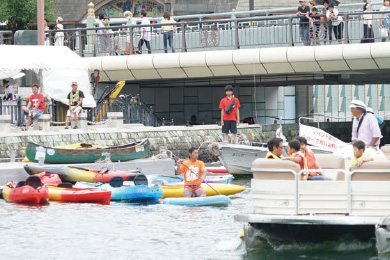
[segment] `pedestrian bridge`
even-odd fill
[[[283,82],[300,81],[316,84],[325,84],[345,82],[358,84],[369,83],[385,83],[389,82],[390,62],[390,42],[380,42],[376,43],[311,46],[255,48],[249,49],[225,50],[193,52],[171,53],[113,56],[90,57],[84,59],[89,65],[90,70],[99,69],[101,81],[111,82],[120,80],[133,81],[185,79],[228,77],[259,77],[259,82],[279,84]]]

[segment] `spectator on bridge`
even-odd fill
[[[383,5],[380,9],[381,12],[389,12],[380,14],[381,36],[382,40],[382,42],[386,42],[387,38],[389,37],[390,27],[390,0],[384,0]],[[382,32],[383,30],[383,34]],[[387,37],[386,35],[387,33]]]
[[[380,142],[380,138],[382,137],[379,125],[377,120],[373,114],[366,112],[367,107],[362,101],[358,100],[353,100],[350,105],[351,111],[354,117],[353,121],[352,130],[352,136],[351,140],[353,144],[354,143],[359,140],[363,141],[366,146],[378,147]]]
[[[366,14],[363,14],[363,20],[364,18],[363,27],[363,32],[364,30],[363,38],[361,41],[361,43],[367,43],[374,42],[374,33],[372,29],[372,25],[373,15],[371,14],[367,14],[368,13],[366,12],[371,12],[371,6],[368,2],[364,5],[363,9],[363,13],[364,11]]]
[[[49,30],[51,29],[49,27],[48,24],[49,23],[48,19],[45,18],[44,21],[44,45],[46,46],[50,46]]]
[[[163,36],[164,50],[166,54],[168,51],[167,47],[167,43],[169,43],[169,45],[172,51],[173,54],[175,51],[173,44],[174,35],[175,31],[175,27],[172,25],[164,25],[166,26],[161,26],[161,31],[163,32]],[[177,22],[172,18],[170,12],[165,10],[161,24],[172,24]]]
[[[145,42],[145,44],[148,50],[148,54],[151,54],[151,47],[150,43],[151,39],[151,27],[149,26],[144,26],[146,27],[141,27],[141,37],[138,44],[138,54],[142,54],[142,47]],[[145,10],[141,10],[141,16],[142,20],[141,21],[141,25],[150,25],[150,21],[146,16],[147,14]]]
[[[299,16],[300,20],[299,24],[300,36],[301,40],[305,46],[309,46],[310,45],[309,34],[309,20],[306,16],[310,13],[310,9],[307,5],[306,7],[306,1],[304,0],[299,0],[299,3],[300,5],[297,10],[297,16]]]
[[[331,23],[329,35],[329,40],[331,44],[332,38],[332,30],[333,32],[335,37],[339,44],[342,44],[343,32],[343,18],[339,15],[339,11],[335,8],[333,4],[330,4],[326,13],[327,20],[332,22]]]
[[[321,28],[323,40],[324,42],[324,44],[325,46],[328,40],[328,33],[330,29],[331,23],[331,22],[326,19],[325,20],[322,24],[322,30]],[[320,13],[322,14],[326,13],[328,10],[329,4],[330,6],[329,0],[324,0],[323,4],[324,8],[324,10]]]
[[[4,95],[3,100],[7,101],[11,101],[15,99],[15,96],[13,88],[9,85],[9,81],[5,79],[3,81],[3,85],[5,94]]]
[[[311,23],[312,23],[310,27],[310,36],[312,44],[313,45],[320,45],[319,38],[321,22],[321,18],[316,7],[313,7],[311,12],[309,16],[309,13],[307,16]]]
[[[24,111],[24,115],[27,116],[27,121],[26,128],[22,127],[22,131],[27,131],[33,120],[35,120],[41,115],[42,115],[45,109],[45,101],[44,97],[42,93],[38,93],[39,89],[38,85],[34,84],[32,87],[32,91],[33,93],[30,97],[27,106],[22,106],[22,110]]]
[[[64,32],[56,32],[55,36],[54,37],[55,42],[54,45],[57,46],[63,46],[64,44]],[[56,23],[55,30],[64,30],[63,24],[63,19],[62,17],[58,17],[56,20]]]
[[[128,56],[130,53],[130,48],[132,47],[131,44],[130,37],[134,36],[132,35],[130,35],[130,28],[127,28],[126,31],[127,32],[126,39],[126,50],[125,52]],[[124,15],[127,20],[125,26],[135,25],[134,18],[133,20],[133,15],[130,11],[126,11],[125,10]],[[133,32],[134,34],[134,31]]]
[[[78,90],[78,83],[76,82],[72,82],[72,91],[68,94],[67,99],[69,99],[69,108],[67,112],[66,121],[66,125],[65,129],[69,129],[69,128],[71,117],[72,114],[75,120],[75,127],[74,125],[73,129],[77,129],[78,127],[78,115],[82,109],[82,104],[84,97],[84,93],[80,90]]]

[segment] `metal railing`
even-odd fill
[[[381,37],[379,31],[380,15],[388,12],[355,12],[351,13],[339,13],[343,20],[343,26],[340,39],[331,33],[335,30],[335,26],[331,26],[324,15],[319,16],[322,20],[315,23],[301,23],[296,15],[283,15],[243,18],[182,22],[176,24],[173,40],[173,45],[178,52],[237,49],[265,46],[290,46],[335,44],[339,41],[345,44],[361,42],[364,37],[363,27],[364,21],[363,14],[373,14],[372,22],[373,34],[371,41],[382,41],[387,39]],[[54,44],[58,37],[57,33],[64,32],[64,44],[82,56],[100,56],[134,54],[144,51],[140,45],[141,31],[145,29],[151,32],[150,43],[152,53],[160,53],[165,51],[161,24],[152,24],[150,25],[136,25],[69,29],[63,30],[53,30],[49,31],[50,44]],[[310,29],[309,35],[305,34],[309,39],[301,38],[300,33],[302,26]],[[167,52],[171,50],[167,45]]]
[[[128,96],[123,98],[110,100],[98,100],[101,102],[97,102],[97,107],[93,108],[87,108],[83,109],[87,112],[87,118],[90,124],[98,124],[105,123],[107,116],[107,112],[123,112],[124,123],[128,124],[133,123],[140,123],[146,126],[155,126],[168,125],[166,119],[161,119],[157,116],[155,114],[152,107],[148,107],[140,100],[139,96],[134,97]],[[17,126],[24,124],[26,119],[21,107],[27,104],[26,100],[19,98],[17,100],[11,101],[5,101],[0,98],[0,115],[10,115],[11,117],[10,124]],[[68,109],[68,106],[58,102],[46,102],[46,106],[45,113],[50,114],[50,120],[53,125],[65,125],[65,116]],[[103,106],[106,106],[105,110],[101,113],[101,117],[98,121],[96,116],[103,108]],[[173,119],[168,121],[173,125]]]

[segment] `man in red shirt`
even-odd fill
[[[32,86],[32,91],[34,93],[30,96],[29,101],[27,106],[22,106],[22,111],[23,109],[24,113],[28,118],[27,124],[25,129],[23,127],[22,130],[29,130],[28,129],[31,124],[33,120],[37,119],[39,116],[43,114],[45,107],[45,100],[42,93],[38,93],[39,88],[40,87],[36,84]]]
[[[237,132],[237,126],[239,125],[240,121],[239,113],[240,103],[238,99],[234,97],[233,92],[233,88],[230,84],[225,87],[225,91],[226,97],[221,99],[219,107],[221,110],[221,118],[222,132],[224,136],[225,141],[229,142],[229,130],[233,137],[233,143],[238,143]]]

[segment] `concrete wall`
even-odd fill
[[[131,128],[131,125],[124,125],[122,129],[106,128],[102,126],[96,127],[84,132],[77,130],[56,130],[53,126],[51,132],[46,132],[38,131],[28,132],[2,133],[0,136],[0,158],[10,158],[10,152],[15,152],[17,158],[21,158],[25,156],[23,148],[31,140],[43,145],[52,147],[82,142],[87,142],[108,145],[117,145],[135,141],[145,138],[149,138],[153,154],[158,154],[160,146],[165,146],[176,154],[185,157],[189,147],[199,147],[206,148],[200,150],[200,153],[206,161],[212,159],[207,149],[208,143],[224,141],[221,132],[221,127],[216,125],[202,125],[190,127],[180,126],[150,127],[141,127]],[[239,128],[239,141],[248,141],[265,142],[270,138],[274,136],[276,130],[279,126],[274,124],[264,125],[251,125],[241,124]],[[320,123],[320,128],[345,142],[350,142],[351,134],[351,122],[331,122],[329,123]],[[285,124],[283,127],[283,133],[289,141],[298,135],[298,124]],[[384,139],[384,143],[390,143],[390,121],[386,121],[386,125],[382,132]]]

